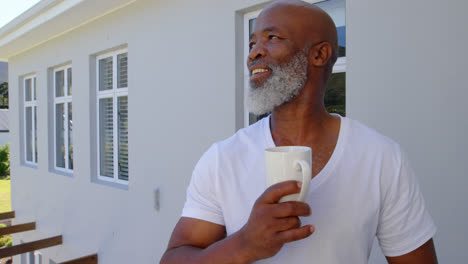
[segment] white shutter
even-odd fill
[[[104,58],[99,60],[99,91],[112,90],[113,88],[113,57],[107,57],[109,58]]]
[[[72,68],[68,68],[67,71],[67,86],[68,88],[67,95],[70,96],[72,95]]]
[[[56,104],[55,115],[55,122],[56,120],[55,129],[56,127],[55,135],[55,139],[56,145],[55,143],[56,150],[55,148],[56,158],[56,167],[63,168],[65,168],[65,107],[64,103],[58,103],[60,104]]]
[[[117,57],[117,88],[127,88],[128,86],[128,72],[127,74],[128,68],[127,69],[128,62],[128,58],[127,53],[122,53],[124,54],[119,54]]]
[[[128,96],[122,96],[118,98],[118,149],[118,153],[119,157],[118,162],[118,177],[119,179],[128,181]]]
[[[34,149],[34,163],[37,163],[38,159],[37,144],[37,106],[34,106],[33,109],[34,120],[33,118],[34,128],[33,133],[34,143],[33,147]]]
[[[33,162],[33,142],[32,121],[32,116],[33,114],[32,107],[26,107],[25,110],[25,134],[26,156],[26,161]]]
[[[108,177],[114,177],[113,172],[114,168],[113,161],[114,157],[113,152],[114,147],[113,126],[113,98],[103,98],[99,100],[99,127],[100,156],[100,175]]]
[[[68,146],[68,169],[73,170],[73,137],[72,133],[73,129],[72,108],[72,102],[68,103]]]

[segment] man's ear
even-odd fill
[[[316,45],[310,49],[309,56],[309,61],[311,65],[318,67],[322,67],[326,65],[330,59],[332,55],[332,46],[327,42],[323,42]]]

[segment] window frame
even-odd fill
[[[37,78],[36,74],[31,74],[23,77],[23,123],[23,128],[24,152],[24,163],[27,165],[36,167],[38,165],[37,150]],[[26,109],[31,106],[31,127],[32,145],[31,152],[32,161],[27,161],[27,126]],[[29,101],[26,100],[27,93],[26,92],[26,84],[27,80],[31,80],[31,90],[30,92],[31,100]]]
[[[124,48],[96,56],[96,121],[97,155],[97,162],[96,171],[97,179],[108,182],[118,183],[124,185],[128,185],[129,181],[125,180],[119,179],[118,174],[118,123],[118,115],[117,110],[118,98],[126,95],[128,101],[128,62],[127,65],[127,87],[117,88],[118,83],[117,76],[117,56],[121,54],[127,53],[127,61],[128,59],[128,48]],[[100,115],[99,108],[100,100],[105,98],[112,98],[113,111],[113,177],[103,176],[101,175],[100,170],[101,155],[100,148]],[[99,68],[99,60],[112,57],[113,64],[112,65],[112,89],[101,91],[99,91],[99,81],[100,77]]]
[[[66,120],[64,121],[65,127],[64,137],[65,151],[65,156],[68,157],[69,155],[69,135],[68,122],[70,122],[68,115],[68,104],[72,102],[72,95],[68,94],[69,83],[68,82],[68,69],[70,69],[73,77],[72,64],[68,64],[63,66],[54,68],[53,71],[53,92],[52,90],[54,100],[53,101],[53,110],[54,144],[53,152],[54,166],[54,170],[61,172],[68,173],[73,173],[73,169],[69,169],[69,161],[67,157],[65,160],[65,168],[57,167],[56,150],[57,152],[57,131],[56,108],[57,104],[63,103],[65,107],[64,114],[65,112]],[[64,95],[60,97],[56,97],[56,72],[64,70]]]
[[[249,21],[254,18],[257,18],[263,9],[263,8],[257,10],[249,12],[244,14],[243,31],[244,42],[243,44],[244,56],[245,61],[250,52],[249,47],[250,38],[249,29]],[[332,74],[337,73],[346,72],[346,56],[342,57],[339,57],[336,62],[332,70]],[[244,72],[243,78],[244,90],[244,103],[249,89],[249,79],[250,75],[246,63],[243,64]],[[248,127],[250,122],[249,117],[249,112],[244,104],[243,112],[244,118],[244,127]],[[304,0],[312,4],[316,4],[322,2],[329,1],[327,0]]]

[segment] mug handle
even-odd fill
[[[295,167],[299,166],[302,172],[302,187],[299,196],[298,201],[305,202],[306,199],[309,191],[310,182],[312,177],[311,173],[311,169],[307,161],[302,160],[298,160],[296,161],[295,162]]]

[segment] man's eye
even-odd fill
[[[255,42],[250,42],[249,45],[249,50],[253,50],[252,49],[255,44]]]
[[[270,34],[269,39],[273,39],[271,40],[276,39],[281,39],[277,36],[275,35],[271,35]]]

